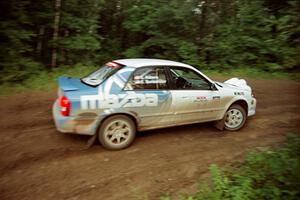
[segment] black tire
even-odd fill
[[[118,150],[123,149],[131,145],[135,137],[136,133],[136,127],[134,122],[128,117],[124,115],[115,115],[106,119],[101,125],[98,132],[98,137],[99,141],[102,145],[104,148],[112,150]]]
[[[223,119],[224,123],[224,128],[227,130],[232,131],[236,131],[242,128],[246,122],[247,116],[245,109],[241,106],[237,104],[232,104],[226,112]]]

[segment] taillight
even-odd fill
[[[69,100],[64,96],[62,96],[59,101],[60,103],[60,112],[62,116],[69,116],[70,112],[70,108],[71,104]]]

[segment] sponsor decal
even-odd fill
[[[195,102],[199,102],[203,103],[207,102],[207,100],[206,96],[197,96],[195,100],[193,101]]]
[[[234,92],[234,95],[244,95],[244,92]]]
[[[117,95],[111,94],[107,96],[104,98],[98,95],[84,95],[80,97],[81,110],[82,109],[102,109],[111,108],[132,107],[142,107],[147,106],[145,107],[157,106],[158,104],[158,95],[156,94],[147,94],[128,93],[124,94],[121,94]]]
[[[91,109],[99,109],[116,108],[143,107],[151,107],[158,106],[158,95],[154,93],[147,93],[149,94],[141,93],[137,93],[134,91],[127,91],[126,93],[118,94],[125,86],[126,82],[130,74],[135,70],[132,68],[121,68],[116,74],[109,78],[106,82],[99,86],[98,90],[98,94],[94,95],[84,95],[80,96],[80,105],[82,110]],[[159,77],[155,76],[149,76],[150,81],[156,81],[157,83]],[[139,77],[137,77],[135,81],[139,81]]]
[[[208,99],[204,96],[199,96],[198,95],[197,100],[206,100]]]

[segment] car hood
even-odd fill
[[[232,78],[228,80],[223,83],[218,82],[218,84],[225,88],[231,89],[235,89],[235,90],[237,89],[245,91],[247,91],[251,92],[251,87],[247,85],[247,82],[243,79],[236,78]]]

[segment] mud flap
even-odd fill
[[[224,128],[224,122],[225,118],[222,119],[217,121],[216,121],[213,123],[214,127],[215,127],[220,130],[222,131]]]
[[[92,147],[92,146],[95,142],[97,138],[97,134],[95,134],[89,138],[86,145],[86,149],[88,149]]]

